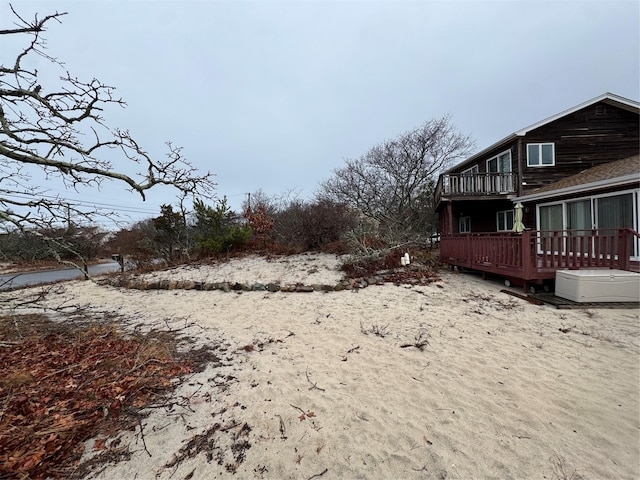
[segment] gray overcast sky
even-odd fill
[[[166,153],[165,140],[183,147],[184,156],[201,169],[215,172],[219,196],[227,195],[233,208],[238,210],[247,193],[261,189],[271,196],[294,190],[302,200],[312,197],[318,184],[348,158],[360,156],[376,144],[448,113],[459,130],[475,139],[479,150],[526,126],[608,91],[637,101],[640,97],[640,4],[637,0],[563,1],[204,1],[18,1],[13,4],[26,19],[56,10],[69,12],[61,25],[50,24],[46,35],[50,54],[64,61],[69,72],[85,80],[95,77],[117,88],[129,108],[104,112],[109,125],[128,129],[147,151],[158,156]],[[151,194],[146,204],[120,187],[106,186],[101,195],[69,192],[68,197],[140,208],[130,215],[134,221],[158,214],[160,204],[173,201],[164,191]],[[13,21],[6,1],[0,7],[1,26],[8,27]],[[63,191],[52,185],[52,193]]]

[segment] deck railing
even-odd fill
[[[444,174],[439,177],[435,193],[436,203],[439,202],[442,196],[467,196],[490,195],[509,194],[517,192],[518,180],[517,173],[507,172],[505,173],[487,173],[465,174]]]
[[[525,280],[553,278],[557,269],[603,268],[630,269],[631,257],[638,255],[637,242],[638,233],[628,228],[618,229],[539,231],[526,231],[519,234],[509,232],[461,234],[441,237],[440,254],[442,262],[478,270],[504,274]]]

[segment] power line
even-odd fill
[[[147,214],[156,214],[160,213],[156,210],[137,208],[133,208],[129,206],[98,202],[91,202],[55,196],[43,195],[37,195],[37,198],[41,198],[49,200],[54,200],[59,202],[62,204],[68,204],[80,207],[107,208],[116,209],[123,212]],[[21,200],[25,199],[27,200],[32,199],[36,196],[26,193],[12,193],[4,195],[9,198],[13,197]]]
[[[20,199],[33,199],[34,197],[58,201],[65,204],[73,204],[74,206],[87,207],[103,207],[115,209],[124,212],[157,215],[160,211],[151,209],[139,208],[134,208],[130,206],[107,203],[82,200],[50,195],[35,195],[27,193],[14,192],[16,193],[5,193],[5,197],[16,197]],[[226,194],[225,196],[229,198],[232,197],[246,196],[248,193]]]

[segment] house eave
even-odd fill
[[[542,120],[515,132],[515,135],[519,136],[523,136],[533,130],[585,108],[596,103],[604,101],[637,113],[640,108],[640,103],[608,92],[586,101],[582,103],[557,114]]]
[[[462,169],[467,165],[475,162],[479,158],[485,155],[489,152],[493,150],[497,149],[503,145],[507,144],[517,138],[517,134],[510,134],[510,135],[497,142],[486,148],[476,153],[462,162],[458,164],[444,172],[446,174],[454,173]]]
[[[515,198],[513,202],[530,202],[549,199],[571,195],[575,193],[584,193],[607,188],[627,186],[640,183],[639,175],[633,174],[625,176],[578,185],[538,193],[534,193]]]
[[[445,173],[452,173],[462,170],[465,166],[473,163],[489,152],[509,143],[515,139],[526,135],[530,132],[547,124],[594,104],[603,101],[636,113],[640,112],[640,102],[628,99],[624,97],[607,92],[573,107],[519,130],[473,155],[462,162],[449,169]]]

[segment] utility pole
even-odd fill
[[[70,231],[71,229],[71,219],[70,208],[70,204],[68,203],[66,204],[67,210],[67,231]]]

